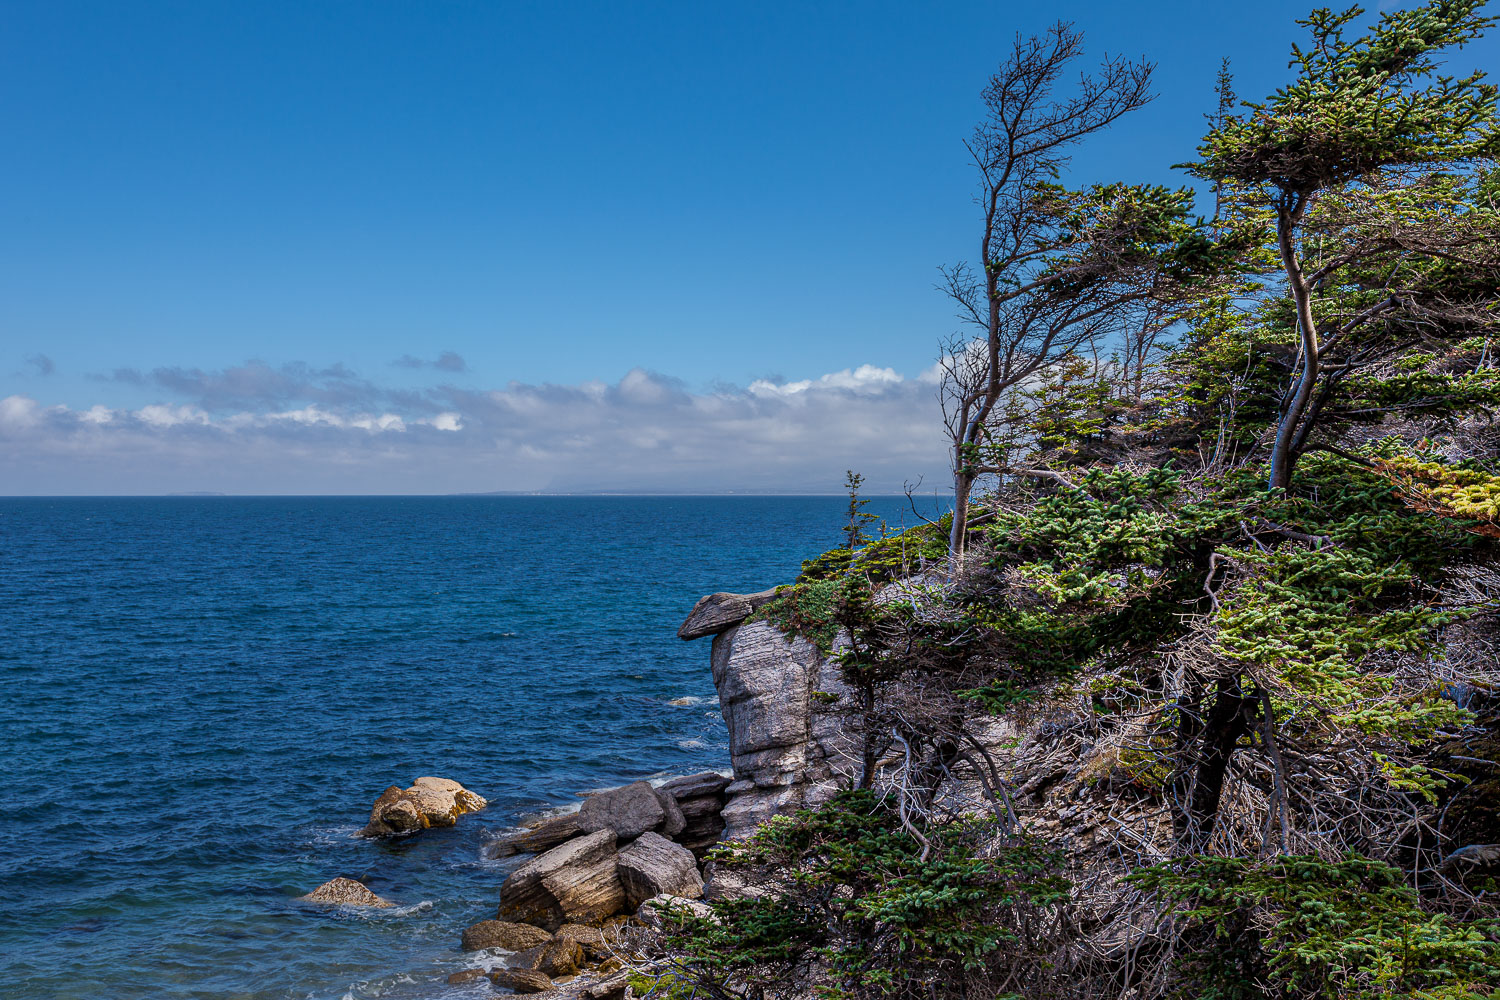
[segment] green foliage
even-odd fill
[[[823,653],[830,652],[841,625],[861,624],[867,616],[863,611],[851,621],[840,621],[851,616],[850,601],[864,599],[873,585],[907,576],[927,562],[946,559],[947,551],[946,530],[942,522],[924,525],[871,541],[856,551],[842,546],[829,550],[802,564],[802,571],[794,584],[779,589],[777,595],[760,609],[752,619],[771,621],[786,635],[810,638]]]
[[[824,961],[829,974],[816,988],[822,997],[927,996],[930,989],[953,985],[1003,952],[1013,957],[1026,957],[1038,943],[1022,940],[1010,915],[1021,910],[1044,910],[1066,904],[1070,885],[1058,872],[1060,857],[1032,839],[1012,838],[993,846],[994,828],[978,821],[929,828],[924,835],[931,848],[905,829],[889,808],[868,791],[843,794],[822,808],[774,818],[744,844],[721,847],[715,861],[730,868],[781,873],[785,885],[775,895],[714,903],[715,919],[680,919],[673,941],[706,974],[750,984],[777,984],[805,956]]]
[[[1128,378],[1077,351],[1031,371],[955,446],[968,529],[951,561],[948,520],[872,541],[851,472],[844,544],[806,563],[759,615],[836,657],[847,694],[813,694],[820,711],[843,713],[863,786],[884,787],[899,756],[907,812],[896,815],[868,790],[776,820],[719,863],[772,880],[767,895],[716,904],[714,922],[681,916],[676,943],[698,974],[754,995],[794,970],[826,997],[1096,996],[1134,990],[1144,999],[1476,998],[1500,989],[1490,901],[1459,890],[1494,885],[1493,872],[1468,872],[1463,886],[1414,865],[1451,850],[1458,830],[1490,830],[1492,753],[1474,755],[1475,722],[1489,723],[1500,563],[1500,443],[1476,416],[1500,406],[1500,152],[1496,92],[1479,74],[1445,78],[1436,72],[1442,51],[1472,41],[1489,23],[1475,0],[1436,0],[1386,14],[1361,38],[1344,30],[1362,12],[1318,10],[1303,21],[1313,41],[1293,51],[1294,80],[1237,114],[1221,74],[1219,105],[1196,174],[1213,182],[1219,203],[1212,226],[1193,219],[1188,193],[1103,184],[1075,192],[1046,176],[1023,195],[1037,237],[1020,248],[993,247],[973,302],[1068,325],[1075,309],[1119,329],[1140,309],[1175,345],[1143,378],[1143,359]],[[1027,789],[1004,807],[1068,836],[1075,801],[1125,832],[1094,822],[1065,860],[1052,845],[992,825],[942,822],[932,802],[966,757],[965,727],[979,711],[1013,716],[1027,750],[997,765],[1000,782]],[[1148,844],[1172,861],[1129,878],[1168,909],[1161,940],[1131,954],[1139,969],[1097,958],[1118,951],[1119,924],[1078,949],[1068,893],[1095,893]],[[902,600],[875,602],[885,583],[924,573]],[[1114,920],[1118,898],[1084,900],[1087,919]],[[1073,889],[1060,871],[1070,863],[1090,872],[1088,887]],[[1162,358],[1160,342],[1137,342],[1135,359]],[[980,497],[973,477],[993,476],[995,493]]]
[[[847,470],[845,485],[848,497],[848,506],[845,530],[845,548],[853,551],[868,540],[864,532],[866,526],[880,521],[879,516],[866,512],[863,508],[868,504],[868,500],[860,498],[859,492],[864,480],[863,476],[851,470]],[[882,525],[880,535],[886,534]]]
[[[1002,714],[1037,697],[1038,692],[1021,686],[1013,681],[1008,679],[991,681],[976,688],[962,690],[957,692],[958,697],[975,703],[991,714]]]
[[[777,594],[759,609],[751,620],[768,620],[790,637],[807,637],[825,654],[830,652],[839,629],[838,616],[840,603],[858,582],[848,576],[808,580],[789,587],[779,588]]]
[[[1193,995],[1207,1000],[1264,997],[1269,986],[1273,996],[1345,998],[1420,994],[1411,991],[1438,990],[1445,997],[1500,986],[1500,946],[1496,940],[1497,926],[1491,920],[1462,921],[1425,912],[1399,869],[1355,855],[1333,863],[1311,856],[1289,856],[1266,860],[1199,856],[1138,871],[1129,879],[1173,906],[1203,937],[1205,950],[1189,963]]]
[[[1483,0],[1433,0],[1419,8],[1386,12],[1369,34],[1348,42],[1343,29],[1364,11],[1356,7],[1338,13],[1323,7],[1299,22],[1313,33],[1309,47],[1292,46],[1297,78],[1264,103],[1247,105],[1252,113],[1222,122],[1199,149],[1203,159],[1194,168],[1203,177],[1246,185],[1268,184],[1295,190],[1310,190],[1362,177],[1396,164],[1441,164],[1481,155],[1493,148],[1496,92],[1478,72],[1462,78],[1436,77],[1435,52],[1476,39],[1494,20],[1480,15]]]

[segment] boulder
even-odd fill
[[[711,771],[672,779],[657,790],[672,796],[684,818],[684,828],[678,833],[672,835],[673,839],[692,850],[700,859],[720,838],[725,826],[722,814],[727,799],[724,791],[732,779]]]
[[[543,853],[585,832],[580,825],[578,813],[571,813],[544,821],[519,832],[505,835],[487,844],[484,850],[485,856],[491,858],[502,858],[517,853]]]
[[[392,785],[379,796],[373,806],[367,826],[361,831],[361,836],[372,837],[401,836],[423,830],[422,818],[414,800],[403,788]]]
[[[755,594],[716,593],[705,596],[697,602],[687,619],[678,630],[679,637],[685,641],[718,634],[740,624],[763,605],[774,597],[776,587]]]
[[[657,792],[644,780],[632,784],[593,794],[583,802],[578,815],[580,826],[586,832],[592,833],[606,829],[612,831],[619,842],[630,840],[649,830],[655,830],[667,821],[667,813]]]
[[[492,919],[478,922],[463,931],[461,947],[466,951],[496,948],[511,952],[519,952],[545,944],[551,939],[551,935],[540,928],[527,924]]]
[[[498,919],[532,924],[554,932],[564,923],[597,921],[621,911],[625,901],[617,867],[616,837],[612,830],[603,829],[571,840],[536,857],[513,872],[502,884]]]
[[[485,977],[486,970],[474,968],[465,970],[451,974],[447,977],[446,982],[450,985],[459,985]]]
[[[454,825],[460,815],[484,808],[487,804],[484,799],[455,781],[428,776],[419,778],[408,788],[390,787],[374,802],[368,823],[360,834],[369,837],[384,837],[408,835],[424,829]]]
[[[560,993],[570,1000],[624,1000],[629,995],[630,975],[625,970],[599,976],[581,976],[573,982],[566,985]]]
[[[740,873],[712,862],[704,868],[705,881],[701,898],[708,902],[717,902],[747,898],[760,898],[770,894],[771,888],[761,883],[753,883],[745,879]]]
[[[713,908],[700,900],[693,900],[663,894],[646,901],[641,905],[636,914],[637,919],[648,928],[659,930],[668,914],[675,912],[684,912],[703,919],[716,920]]]
[[[336,877],[300,898],[304,901],[316,903],[362,906],[381,908],[393,907],[395,904],[375,894],[360,882],[345,877]]]
[[[504,967],[514,969],[536,969],[539,963],[543,946],[540,945],[511,954],[504,959]]]
[[[552,985],[551,979],[543,973],[534,970],[518,969],[499,969],[489,973],[490,981],[497,987],[508,989],[517,994],[531,994],[540,993],[551,989]]]
[[[553,978],[575,975],[585,961],[584,950],[579,942],[571,936],[557,935],[542,946],[536,966],[537,970]]]
[[[661,785],[658,790],[670,794],[686,810],[686,802],[690,800],[700,800],[719,797],[732,779],[714,771],[707,771],[691,775],[681,776],[670,780]]]
[[[679,804],[673,795],[658,788],[653,790],[664,812],[664,819],[656,828],[656,832],[668,837],[676,837],[683,832],[687,824],[685,816]]]
[[[691,851],[655,833],[646,832],[618,854],[618,873],[625,892],[627,906],[633,910],[649,899],[663,894],[692,899],[702,897],[703,882]]]
[[[582,950],[587,961],[600,962],[609,959],[613,953],[601,928],[569,923],[559,928],[554,937],[560,939],[568,939],[577,943]]]

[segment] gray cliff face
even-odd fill
[[[841,677],[836,655],[848,638],[840,634],[834,641],[834,656],[823,656],[809,638],[789,638],[769,621],[746,621],[773,591],[754,595],[714,594],[700,601],[681,634],[714,634],[711,657],[712,673],[727,726],[734,780],[723,790],[727,800],[722,812],[725,839],[743,839],[773,815],[825,803],[837,790],[856,785],[861,757],[849,724],[854,699]],[[1016,747],[1025,734],[1010,720],[980,716],[971,722],[969,732],[976,753],[1002,772],[1016,767]],[[958,813],[987,809],[993,801],[975,769],[959,762],[938,792],[943,805]],[[925,580],[915,578],[889,584],[876,597],[876,601],[920,599]],[[877,762],[873,786],[880,790],[900,761],[894,756]]]
[[[809,639],[788,639],[770,622],[756,621],[735,625],[714,636],[711,659],[712,669],[729,735],[731,761],[735,780],[727,787],[728,802],[723,811],[726,840],[747,837],[758,824],[778,813],[822,803],[850,780],[850,759],[836,714],[824,706],[845,703],[848,693],[833,662],[824,658]]]

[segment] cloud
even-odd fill
[[[25,362],[35,368],[37,374],[44,377],[54,374],[56,370],[55,362],[45,354],[38,353],[24,357]]]
[[[444,351],[435,360],[427,361],[409,354],[404,355],[391,364],[396,367],[411,369],[431,368],[452,373],[463,373],[469,370],[466,360],[460,355],[451,351]]]
[[[891,368],[882,368],[866,364],[853,369],[823,375],[818,378],[790,382],[778,380],[759,380],[752,382],[748,388],[750,392],[759,395],[792,396],[816,389],[842,389],[857,393],[878,393],[903,382],[902,377]]]
[[[941,483],[947,464],[932,382],[868,364],[801,380],[768,379],[699,391],[668,375],[637,368],[612,383],[534,384],[515,382],[490,390],[442,386],[399,392],[377,387],[340,366],[318,369],[299,364],[272,366],[256,361],[221,371],[163,367],[140,377],[110,378],[167,397],[131,407],[47,405],[25,394],[0,400],[0,481],[24,484],[26,492],[166,492],[178,490],[315,493],[440,493],[503,490],[713,492],[838,492],[845,468],[863,472],[871,491],[898,490],[904,481],[924,477],[928,488]]]
[[[300,403],[312,403],[340,409],[398,409],[436,412],[440,407],[422,394],[379,386],[340,364],[319,368],[298,361],[275,366],[253,358],[240,365],[218,370],[178,367],[159,367],[144,373],[135,369],[117,369],[96,379],[129,386],[159,390],[191,403],[207,413],[218,415],[245,410],[262,411],[273,406],[290,407]]]

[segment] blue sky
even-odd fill
[[[845,466],[865,467],[883,489],[944,472],[931,389],[920,378],[955,319],[934,285],[938,265],[971,257],[977,236],[963,140],[979,114],[978,92],[1014,37],[1065,17],[1084,30],[1090,48],[1156,60],[1158,101],[1079,153],[1073,179],[1173,180],[1171,164],[1191,158],[1221,56],[1231,58],[1241,94],[1259,97],[1280,82],[1302,4],[1266,3],[1244,10],[1208,4],[784,3],[47,2],[5,4],[0,52],[0,430],[0,492],[418,492],[559,488],[835,490]],[[1493,65],[1497,47],[1491,39],[1463,54],[1468,65]]]

